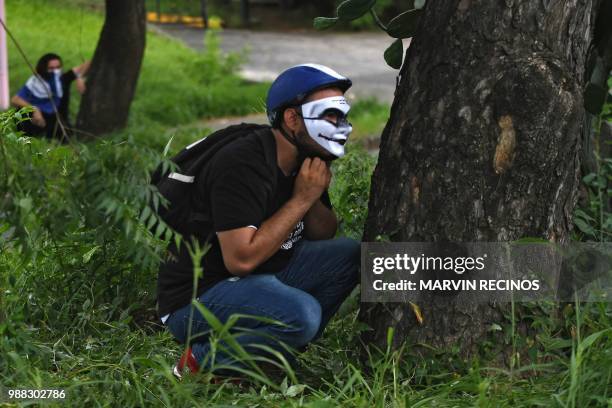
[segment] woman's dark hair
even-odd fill
[[[36,65],[36,73],[39,75],[44,76],[47,72],[47,68],[49,61],[57,59],[61,62],[62,62],[62,60],[60,56],[54,53],[47,53],[42,56],[38,61]]]

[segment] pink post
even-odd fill
[[[0,27],[0,110],[6,110],[9,106],[9,87],[8,66],[6,33],[4,28]],[[0,0],[0,18],[6,25],[5,10],[5,0]]]

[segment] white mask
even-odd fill
[[[352,130],[351,124],[347,122],[346,116],[351,107],[343,96],[334,96],[309,102],[301,105],[302,115],[309,135],[321,146],[327,151],[338,158],[344,156],[345,152],[344,146]],[[324,113],[331,109],[340,112],[336,124],[328,120],[324,119]]]

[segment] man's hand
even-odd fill
[[[77,91],[78,91],[80,95],[84,95],[84,94],[86,91],[86,84],[82,77],[77,77],[75,82],[76,84]]]
[[[277,252],[281,244],[285,241],[296,225],[319,199],[323,192],[328,187],[331,180],[331,172],[327,164],[319,158],[312,159],[307,158],[303,163],[295,181],[293,195],[281,208],[261,225],[259,229],[244,227],[226,231],[217,232],[224,263],[229,272],[238,276],[245,276]]]
[[[90,68],[91,60],[88,60],[83,63],[73,68],[72,70],[76,76],[76,87],[79,94],[83,95],[86,90],[86,84],[84,78],[87,74]]]
[[[331,172],[327,163],[319,158],[306,158],[304,161],[296,178],[294,186],[293,197],[307,204],[309,208],[320,198],[324,190],[328,188],[331,180]]]
[[[323,192],[329,185],[331,178],[331,173],[326,163],[318,158],[313,159],[307,158],[303,163],[295,181],[293,195],[280,209],[262,224],[258,230],[248,227],[234,229],[217,233],[225,266],[231,274],[245,276],[277,252],[281,244],[285,241],[296,225],[319,199]]]
[[[43,128],[46,126],[46,122],[40,110],[39,110],[35,108],[32,114],[31,122],[35,125],[39,127]]]

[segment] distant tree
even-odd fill
[[[76,125],[79,130],[95,135],[99,135],[123,128],[127,122],[130,107],[135,91],[144,53],[146,36],[146,14],[144,0],[106,0],[105,22],[96,48],[87,82],[87,90],[82,99]]]
[[[203,20],[204,28],[207,29],[208,27],[208,18],[207,5],[207,1],[205,0],[200,0],[200,10],[201,16]]]
[[[241,0],[240,5],[241,3],[241,15],[242,25],[247,28],[250,24],[250,19],[251,21],[250,14],[250,7],[249,0]]]

